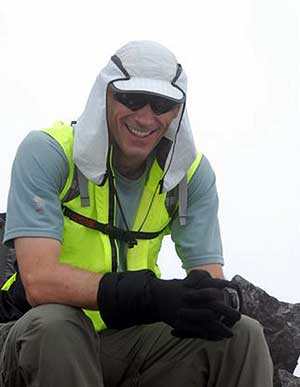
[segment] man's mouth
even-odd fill
[[[130,133],[134,134],[136,136],[143,138],[148,136],[154,132],[156,130],[146,130],[148,131],[142,130],[138,130],[140,129],[130,127],[127,123],[126,126],[126,127]]]

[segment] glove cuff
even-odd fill
[[[104,275],[100,281],[97,296],[99,311],[103,320],[108,328],[121,329],[136,325],[152,323],[157,321],[157,316],[153,307],[150,285],[150,281],[155,278],[155,274],[150,270],[142,270],[138,271],[119,273],[108,273]]]

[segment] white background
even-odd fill
[[[289,302],[300,302],[300,238],[299,169],[300,79],[300,0],[199,0],[195,1],[161,0],[104,1],[2,0],[0,4],[0,112],[1,138],[0,187],[0,211],[5,211],[12,163],[18,144],[29,131],[44,127],[59,119],[67,122],[78,117],[83,109],[90,89],[97,74],[117,48],[130,40],[141,39],[157,40],[172,49],[187,72],[189,80],[188,109],[198,148],[208,157],[216,172],[220,203],[219,214],[226,262],[225,273],[228,278],[238,273],[279,299]],[[165,278],[184,275],[169,239],[164,245],[160,260]]]

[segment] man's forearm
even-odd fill
[[[61,264],[59,260],[61,249],[60,241],[48,238],[27,238],[17,238],[15,241],[16,252],[19,269],[28,302],[33,306],[49,303],[57,303],[71,305],[91,309],[98,309],[97,304],[97,292],[101,275],[93,272],[76,268],[66,264]]]
[[[35,283],[25,287],[26,295],[29,303],[33,306],[49,303],[56,303],[76,306],[94,310],[98,309],[97,300],[97,294],[99,283],[102,276],[96,273],[83,270],[64,264],[57,263],[48,269],[50,269],[48,273],[44,272],[35,279]]]

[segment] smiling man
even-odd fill
[[[16,271],[5,283],[0,292],[0,320],[3,324],[0,364],[0,386],[144,386],[253,387],[272,387],[272,364],[261,326],[255,321],[241,314],[242,297],[239,289],[223,277],[223,255],[217,214],[218,202],[214,173],[206,157],[196,151],[186,109],[187,78],[173,54],[162,45],[149,41],[135,41],[120,48],[97,77],[82,115],[70,125],[59,122],[49,128],[30,133],[19,146],[13,167],[4,241],[8,246],[15,245],[17,258]],[[187,274],[185,279],[161,280],[157,260],[163,237],[170,233]]]

